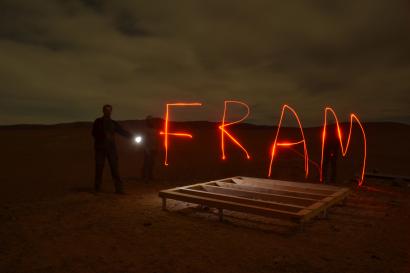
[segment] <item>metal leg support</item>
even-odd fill
[[[162,210],[164,210],[165,212],[166,208],[166,198],[163,197],[162,200]]]
[[[324,209],[323,212],[322,217],[325,219],[329,218],[328,217],[327,209]]]
[[[218,208],[220,209],[218,209],[219,221],[221,221],[222,223],[223,219],[223,209]]]

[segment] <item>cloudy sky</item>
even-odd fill
[[[165,102],[184,101],[199,101],[205,103],[202,108],[176,111],[173,116],[177,119],[202,120],[218,120],[222,116],[224,99],[232,99],[246,101],[252,109],[248,122],[263,124],[276,124],[281,105],[287,102],[297,110],[305,125],[318,125],[322,122],[323,106],[332,105],[344,120],[350,112],[355,112],[365,121],[393,121],[410,123],[410,2],[406,0],[334,0],[290,1],[186,0],[164,1],[146,0],[0,0],[0,124],[31,123],[53,123],[91,120],[100,115],[102,103],[113,103],[115,119],[140,119],[149,114],[163,116]],[[238,116],[241,109],[233,109]]]

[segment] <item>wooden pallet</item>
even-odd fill
[[[234,177],[224,179],[191,185],[160,191],[159,195],[162,199],[162,208],[166,211],[166,199],[172,199],[217,208],[219,212],[219,219],[223,220],[223,209],[236,211],[271,217],[286,219],[300,223],[302,228],[304,223],[319,214],[327,215],[327,208],[338,203],[345,201],[351,189],[327,185],[274,180],[246,177]]]

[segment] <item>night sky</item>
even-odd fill
[[[101,112],[101,106],[107,102],[114,106],[113,118],[118,119],[142,119],[148,114],[162,117],[166,101],[199,101],[205,103],[202,108],[174,112],[174,118],[182,120],[220,120],[223,110],[223,100],[228,99],[243,100],[251,106],[251,114],[247,122],[272,125],[277,124],[281,105],[287,102],[299,112],[303,125],[320,125],[323,119],[323,106],[332,105],[344,121],[350,112],[356,112],[363,121],[392,121],[410,123],[410,2],[406,0],[367,0],[265,1],[213,0],[191,1],[83,0],[0,0],[0,124],[33,123],[53,123],[94,120]]]

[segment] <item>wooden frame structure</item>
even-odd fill
[[[302,228],[304,223],[321,213],[327,217],[327,209],[331,206],[345,201],[351,189],[327,185],[276,180],[245,177],[234,177],[202,183],[160,191],[158,196],[162,198],[162,208],[166,211],[166,200],[170,199],[192,203],[217,208],[219,212],[219,218],[222,222],[224,209],[228,210],[248,213],[270,217],[286,219],[300,223]]]

